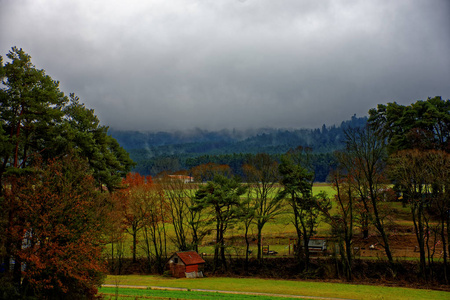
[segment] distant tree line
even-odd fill
[[[170,172],[174,173],[183,170],[189,170],[197,166],[210,163],[224,165],[228,165],[233,174],[240,177],[243,181],[247,181],[247,177],[242,167],[257,154],[249,153],[232,153],[234,154],[212,155],[205,155],[192,157],[187,155],[179,154],[181,155],[160,156],[138,162],[132,171],[142,174],[156,176],[163,172]],[[317,182],[326,182],[330,171],[336,166],[337,162],[333,153],[312,153],[310,159],[315,172],[315,176],[314,180]],[[282,154],[271,154],[270,157],[280,163]]]
[[[244,138],[244,133],[224,131],[218,132],[197,131],[196,134],[170,133],[161,132],[157,133],[149,133],[126,131],[112,131],[112,136],[116,138],[123,147],[128,150],[132,159],[137,163],[133,171],[143,174],[154,176],[165,171],[175,172],[181,170],[187,170],[197,165],[208,163],[228,164],[235,175],[245,177],[242,166],[250,156],[259,153],[266,153],[271,155],[275,160],[280,161],[281,155],[300,145],[312,149],[311,159],[315,170],[315,181],[325,182],[331,167],[335,166],[333,151],[345,148],[345,129],[364,127],[367,123],[367,117],[358,118],[354,115],[350,120],[342,122],[340,126],[328,126],[323,125],[321,129],[303,129],[293,130],[267,129],[255,133],[251,136]]]

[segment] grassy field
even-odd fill
[[[233,300],[265,300],[274,299],[285,300],[286,297],[241,294],[212,292],[196,291],[163,290],[151,289],[141,289],[125,288],[105,287],[101,288],[100,292],[106,300],[111,299],[123,300],[138,299],[210,299]],[[117,299],[116,296],[116,291],[117,293]]]
[[[315,183],[313,186],[313,194],[316,195],[321,192],[325,192],[329,197],[335,196],[336,192],[330,183]]]
[[[450,292],[445,292],[432,290],[391,287],[347,284],[321,282],[303,281],[270,280],[250,278],[220,278],[184,279],[175,279],[158,276],[148,276],[129,275],[125,276],[108,276],[105,283],[115,285],[127,285],[163,287],[172,287],[190,289],[196,289],[230,291],[264,293],[290,295],[297,295],[315,297],[323,297],[353,299],[435,299],[450,299]],[[186,294],[181,294],[181,299],[218,299],[217,294],[213,294],[211,298],[206,294],[206,298],[187,298],[190,292],[183,292]],[[102,288],[99,292],[111,294],[115,288]],[[152,290],[141,290],[136,296],[142,295],[151,295]],[[120,289],[120,294],[127,292],[134,293],[130,290]],[[224,298],[227,299],[248,299],[246,298],[238,297],[236,298]],[[269,299],[257,297],[256,299]],[[180,298],[179,294],[176,298]]]

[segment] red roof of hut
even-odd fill
[[[202,259],[202,258],[197,252],[193,251],[187,251],[183,252],[178,252],[176,253],[178,257],[182,260],[185,265],[201,264],[206,262]]]

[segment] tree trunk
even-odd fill
[[[425,247],[424,242],[424,233],[423,224],[421,220],[421,215],[417,212],[418,208],[413,205],[415,204],[412,204],[411,208],[411,212],[416,236],[419,247],[419,258],[420,256],[419,265],[419,272],[422,276],[426,277],[425,271],[426,267],[425,249],[423,248]]]
[[[214,258],[213,269],[213,273],[215,273],[219,267],[219,256],[220,238],[220,226],[219,221],[217,221],[216,230],[216,242],[214,252]]]
[[[348,275],[347,279],[352,280],[352,249],[353,227],[353,198],[351,193],[351,189],[348,190],[349,204],[349,219],[345,227],[345,239],[347,258]]]
[[[221,230],[220,243],[220,265],[224,267],[225,270],[227,270],[227,266],[225,254],[225,250],[224,235],[224,229]]]
[[[193,243],[194,251],[198,252],[198,239],[197,230],[193,230],[193,235],[192,239]]]
[[[259,223],[258,221],[257,230],[258,230],[257,235],[257,244],[258,250],[257,257],[258,261],[262,262],[263,258],[262,253],[262,226],[261,228]]]
[[[245,233],[246,249],[245,264],[244,269],[246,274],[248,273],[249,255],[249,248],[250,244],[248,238],[248,226],[246,226]]]
[[[447,264],[447,253],[446,246],[445,227],[445,219],[441,219],[441,233],[440,233],[442,241],[443,248],[443,252],[444,274],[444,279],[446,284],[448,284]]]
[[[389,240],[383,224],[380,218],[378,210],[378,206],[376,202],[377,198],[375,194],[371,188],[371,199],[374,217],[375,217],[375,225],[380,234],[382,238],[385,250],[386,255],[388,259],[389,263],[393,264],[393,259],[389,244]]]
[[[136,230],[133,230],[133,234],[132,235],[133,239],[132,254],[133,263],[136,263],[136,255],[137,239],[137,234]]]
[[[450,255],[450,215],[448,212],[446,215],[447,234],[447,255]],[[448,267],[447,270],[448,272]],[[448,279],[448,276],[447,277]]]
[[[345,261],[346,269],[345,267],[346,276],[347,280],[352,280],[352,256],[351,241],[352,240],[347,237],[345,238],[345,242],[346,250],[345,248],[346,253]]]

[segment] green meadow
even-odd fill
[[[319,297],[349,299],[400,299],[450,299],[450,292],[446,292],[431,290],[380,286],[348,284],[325,282],[287,280],[275,280],[252,278],[230,278],[218,277],[195,279],[176,279],[159,276],[144,276],[135,275],[113,276],[109,275],[106,279],[105,284],[118,285],[131,285],[151,287],[160,287],[183,288],[191,291],[181,292],[175,296],[168,296],[168,298],[189,299],[250,299],[240,295],[220,294],[220,298],[216,293],[202,295],[203,298],[195,298],[194,289],[228,291],[258,293],[279,294],[288,296],[293,295],[312,297]],[[119,294],[124,294],[128,293],[137,296],[149,296],[164,297],[160,290],[153,290],[149,289],[143,290],[119,288]],[[115,294],[115,287],[101,288],[100,293]],[[276,299],[275,297],[259,296],[253,296],[257,299]]]
[[[286,297],[280,297],[265,295],[257,295],[226,293],[215,292],[195,291],[164,290],[152,289],[141,289],[125,288],[103,287],[100,291],[105,300],[112,299],[122,300],[139,299],[212,299],[235,300],[255,300],[286,299]]]

